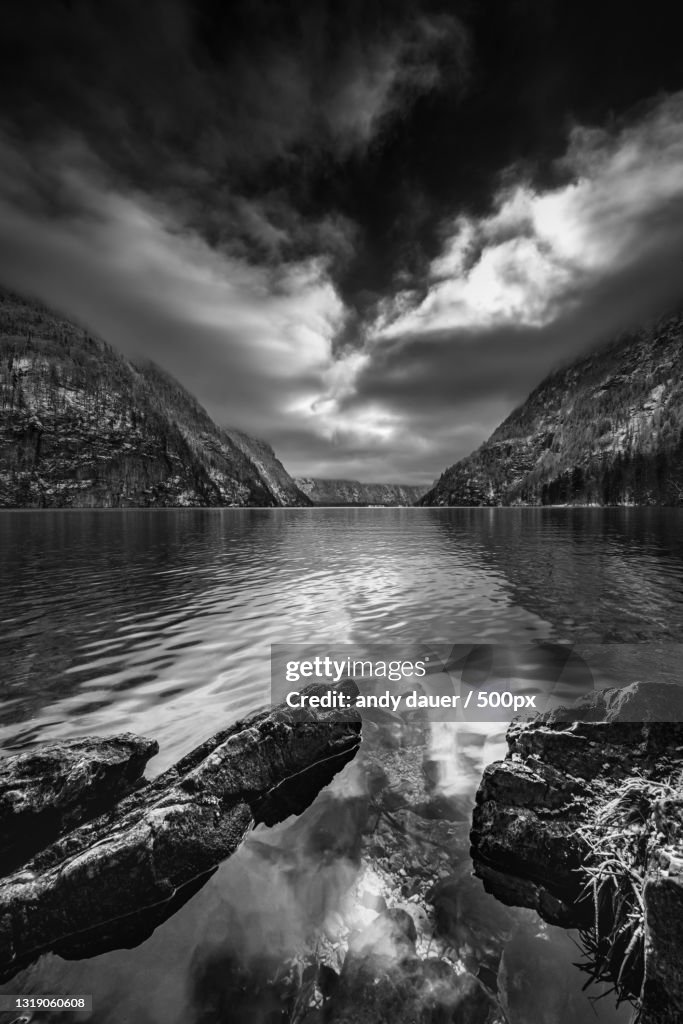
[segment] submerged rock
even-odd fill
[[[490,1015],[491,1000],[482,987],[469,974],[456,974],[448,964],[437,957],[418,958],[415,948],[416,932],[413,920],[405,910],[386,910],[352,943],[345,959],[339,980],[327,1010],[328,1024],[451,1024],[454,1020],[483,1024]]]
[[[279,972],[305,965],[297,997],[298,1010],[321,1024],[404,1024],[497,1024],[503,1020],[497,997],[496,976],[503,947],[513,927],[513,913],[502,908],[470,874],[469,839],[471,801],[444,790],[435,770],[427,716],[373,715],[370,722],[364,712],[363,745],[352,765],[316,801],[314,806],[280,833],[278,851],[269,851],[253,837],[249,847],[278,866],[288,888],[288,900],[309,929],[285,958]],[[323,971],[335,982],[324,991],[306,984],[307,975]],[[293,1014],[291,1020],[310,1020]]]
[[[223,859],[232,854],[257,821],[278,821],[278,791],[283,787],[280,818],[285,817],[309,799],[355,754],[360,738],[360,719],[350,713],[347,721],[338,721],[338,713],[278,708],[258,714],[215,735],[152,782],[144,783],[98,817],[86,820],[61,836],[13,873],[0,881],[0,975],[9,976],[47,949],[69,956],[87,956],[125,944],[136,944],[192,894]],[[282,785],[296,776],[296,800],[291,787]],[[142,741],[141,751],[153,749],[149,741]],[[105,751],[118,741],[102,740]],[[77,805],[70,803],[71,813],[77,815]],[[97,741],[91,740],[93,758]]]
[[[683,996],[683,787],[683,688],[670,684],[636,684],[622,689],[599,691],[571,706],[511,724],[507,737],[509,750],[506,760],[487,767],[478,792],[470,836],[475,870],[490,891],[506,904],[534,908],[547,922],[582,928],[589,938],[594,977],[612,976],[629,996],[642,1003],[643,1023],[669,1024],[679,1020]],[[615,927],[628,912],[634,920],[623,929]]]
[[[506,1024],[562,1024],[571,1021],[581,1024],[588,1020],[611,1022],[617,1018],[606,1009],[599,1017],[591,1012],[585,996],[566,967],[576,960],[577,950],[570,933],[545,925],[536,918],[535,922],[523,922],[516,930],[504,949],[497,981],[500,1001],[504,1011]]]

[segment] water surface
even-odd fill
[[[475,643],[527,644],[539,641],[585,644],[638,645],[649,673],[666,674],[676,662],[683,615],[683,513],[677,510],[519,509],[230,509],[218,510],[0,512],[0,744],[3,754],[56,738],[130,731],[157,737],[162,751],[149,767],[156,774],[216,730],[264,703],[268,696],[270,643],[278,642],[321,643]],[[165,1024],[205,1022],[189,995],[207,940],[213,950],[231,929],[265,943],[261,904],[252,908],[252,931],[244,894],[265,887],[253,844],[222,867],[201,893],[136,951],[119,951],[72,965],[48,956],[19,979],[33,991],[80,989],[97,993],[95,1021],[131,1020]],[[476,742],[470,728],[460,739],[455,785],[473,795],[483,764],[498,752],[494,742]],[[300,915],[287,896],[277,872],[270,904],[273,927],[290,932]],[[596,1020],[622,1020],[603,999]],[[565,963],[564,937],[553,940]],[[443,731],[435,730],[433,743],[444,748]]]

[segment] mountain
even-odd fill
[[[353,505],[357,506],[380,505],[389,506],[414,505],[424,493],[424,488],[414,486],[394,484],[368,484],[353,480],[297,478],[295,483],[311,500],[315,505],[334,506]]]
[[[683,505],[683,313],[676,313],[646,328],[623,334],[603,348],[551,373],[474,453],[447,469],[419,503],[423,505],[495,506],[516,504]]]
[[[288,476],[268,445],[217,426],[203,408],[177,381],[153,364],[136,364],[75,324],[33,302],[8,292],[0,292],[0,507],[270,506],[311,504]]]
[[[278,503],[284,506],[307,506],[312,503],[293,478],[289,475],[269,444],[263,440],[252,437],[234,428],[226,427],[222,430],[230,439],[250,460],[273,495],[278,499]]]

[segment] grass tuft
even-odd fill
[[[671,777],[659,783],[636,775],[620,785],[613,799],[602,806],[592,819],[579,833],[589,848],[590,854],[581,870],[585,876],[581,899],[592,901],[591,925],[580,931],[580,941],[585,960],[577,965],[589,975],[585,988],[597,982],[610,984],[603,996],[615,991],[618,1005],[626,1000],[634,1006],[634,1022],[640,1019],[645,972],[643,891],[648,862],[654,847],[662,842],[658,810],[662,800],[680,795],[680,777]]]

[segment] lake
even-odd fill
[[[0,601],[2,676],[0,683],[0,749],[5,754],[52,739],[130,731],[158,738],[161,750],[147,771],[156,774],[211,734],[268,700],[270,644],[499,644],[570,643],[579,650],[604,652],[605,682],[623,670],[636,678],[673,678],[678,669],[683,618],[683,511],[668,509],[364,509],[360,508],[0,512]],[[281,1020],[257,997],[249,1010],[216,1011],[222,955],[230,960],[291,952],[295,932],[311,930],[289,881],[297,869],[281,864],[319,813],[319,800],[295,822],[257,831],[238,853],[222,866],[195,898],[136,950],[121,950],[71,964],[49,955],[0,990],[93,992],[96,1022],[132,1020],[139,1024],[207,1024],[214,1020]],[[472,800],[483,765],[504,753],[503,727],[481,731],[451,723],[433,728],[432,744],[439,751],[444,781]],[[627,1021],[627,1008],[615,1012],[608,997],[593,1005],[580,993],[585,977],[570,964],[579,958],[567,935],[549,928],[543,934],[560,970],[572,976],[572,1000],[585,999],[587,1020]],[[577,1007],[551,1019],[575,1024]],[[352,764],[332,784],[341,793]]]

